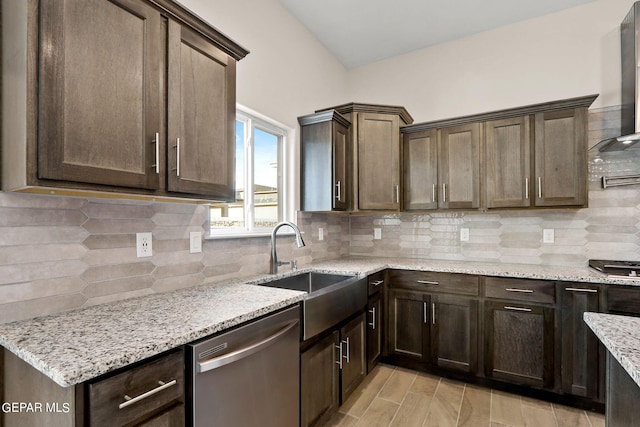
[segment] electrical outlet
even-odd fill
[[[319,241],[323,241],[324,239],[324,230],[323,228],[319,228],[318,231],[318,239]]]
[[[201,253],[202,251],[202,233],[200,232],[190,232],[190,253]]]
[[[381,239],[382,237],[382,232],[381,228],[374,228],[374,239]]]
[[[470,236],[469,235],[469,229],[467,228],[461,228],[460,231],[460,240],[461,242],[465,242],[469,241]]]
[[[554,229],[543,229],[543,243],[552,244],[554,243],[555,238],[554,233]]]
[[[152,257],[152,233],[136,233],[136,241],[137,257]]]

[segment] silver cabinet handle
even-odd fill
[[[342,342],[340,342],[339,345],[334,346],[337,348],[339,352],[338,357],[338,361],[335,363],[339,365],[339,369],[342,370],[343,368],[343,363],[342,358],[343,360],[343,355]]]
[[[395,188],[395,193],[396,203],[400,203],[399,186],[400,185],[396,185]]]
[[[507,288],[504,290],[509,292],[526,293],[534,293],[534,290],[529,289],[511,288]]]
[[[341,199],[341,182],[339,179],[336,184],[336,198],[339,202]]]
[[[504,309],[514,311],[530,312],[533,310],[529,308],[510,306],[504,306]]]
[[[541,182],[541,178],[540,176],[536,179],[538,179],[538,198],[542,198],[542,189]]]
[[[127,395],[124,396],[125,402],[119,404],[119,409],[123,409],[140,401],[160,392],[161,391],[173,386],[177,384],[177,380],[173,380],[165,384],[163,381],[158,381],[159,386],[153,389],[133,398]]]
[[[427,303],[425,302],[423,302],[423,323],[427,324],[425,323],[429,322],[427,320]]]
[[[343,357],[345,358],[347,363],[350,363],[350,340],[348,336],[345,341],[344,339],[342,342],[344,342],[346,345],[346,356]]]
[[[176,138],[176,176],[180,177],[180,138]]]
[[[370,323],[367,324],[372,327],[373,330],[377,329],[376,328],[376,307],[372,307],[372,309],[368,311],[371,315],[372,313],[372,322]]]
[[[446,203],[446,184],[444,183],[442,184],[443,198],[443,203]]]
[[[375,287],[379,286],[380,284],[384,283],[384,280],[379,280],[371,283]]]
[[[436,281],[420,280],[415,281],[420,284],[435,285],[439,285],[439,282]]]
[[[436,321],[436,312],[435,303],[432,303],[432,324],[435,325]]]
[[[432,202],[435,203],[436,201],[436,184],[432,184]]]
[[[594,293],[598,293],[598,290],[596,289],[577,288],[576,288],[569,287],[564,289],[567,291],[577,292]]]
[[[197,368],[197,373],[201,373],[224,366],[228,364],[249,356],[272,344],[273,342],[278,340],[282,337],[299,323],[299,320],[294,320],[287,323],[288,324],[272,335],[256,343],[221,356],[213,358],[203,362],[199,362]]]
[[[159,172],[159,144],[160,146],[159,139],[159,132],[155,132],[155,138],[152,142],[152,144],[155,144],[155,162],[156,163],[151,166],[156,169],[155,170],[156,174],[160,173]]]
[[[525,199],[529,199],[529,178],[525,178]]]

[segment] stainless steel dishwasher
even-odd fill
[[[188,375],[188,418],[195,427],[283,427],[299,425],[299,395],[300,391],[299,370],[300,308],[296,306],[258,320],[236,329],[202,341],[187,345]]]

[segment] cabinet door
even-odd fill
[[[382,315],[383,311],[382,306],[382,292],[379,292],[369,298],[367,306],[367,372],[370,372],[380,359],[382,352],[382,333],[383,319]]]
[[[549,307],[544,307],[513,302],[504,302],[486,301],[485,306],[485,375],[490,378],[505,380],[515,384],[520,384],[549,389],[553,387],[554,330],[553,309]]]
[[[479,188],[480,178],[480,124],[474,123],[455,127],[445,128],[440,131],[439,152],[439,174],[440,192],[439,203],[441,208],[478,208],[480,204],[480,192]]]
[[[40,56],[38,154],[38,178],[115,186],[154,189],[159,187],[159,145],[156,141],[161,132],[160,69],[162,52],[161,14],[145,2],[130,0],[41,0],[40,5]]]
[[[333,136],[332,140],[333,152],[333,178],[332,197],[334,210],[348,210],[350,205],[351,187],[350,171],[352,166],[350,160],[350,138],[348,128],[334,121],[333,126]]]
[[[208,40],[176,22],[169,20],[168,62],[168,102],[167,191],[204,195],[223,201],[235,201],[235,85],[236,65],[235,60],[227,55]]]
[[[343,403],[364,378],[366,374],[366,344],[365,315],[362,314],[341,328],[341,341],[343,357],[342,361],[341,380],[341,399]]]
[[[357,143],[358,167],[358,209],[363,210],[399,210],[399,153],[400,149],[399,136],[399,116],[374,113],[358,113],[358,139]]]
[[[587,144],[586,137],[587,113],[585,108],[535,114],[535,206],[576,206],[584,205],[586,200],[586,154]]]
[[[301,426],[323,425],[339,408],[339,368],[338,363],[339,331],[335,331],[301,354]]]
[[[422,132],[403,135],[403,210],[414,210],[437,209],[438,188],[437,133],[436,129]]]
[[[446,295],[431,295],[431,341],[432,363],[440,367],[474,374],[477,370],[478,352],[478,327],[478,301],[473,299]]]
[[[423,293],[391,289],[389,293],[388,318],[388,352],[393,355],[428,361],[429,332],[428,315],[429,296]]]
[[[530,190],[530,159],[531,154],[529,117],[516,117],[516,118],[487,122],[485,126],[485,178],[486,202],[488,208],[513,207],[527,207],[531,205]]]
[[[562,284],[561,296],[562,300],[562,316],[561,320],[562,342],[562,392],[593,399],[598,398],[600,365],[599,356],[599,341],[590,329],[584,322],[583,317],[584,312],[599,312],[599,287],[594,285],[571,284]]]

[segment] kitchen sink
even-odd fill
[[[302,318],[302,339],[306,340],[330,328],[364,307],[367,302],[367,284],[366,277],[325,273],[308,272],[287,277],[260,284],[264,286],[281,288],[309,292],[302,304],[303,313]]]

